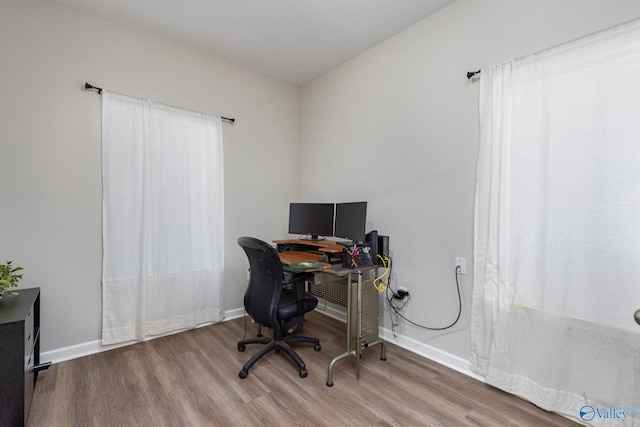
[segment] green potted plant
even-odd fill
[[[10,297],[13,296],[17,296],[19,292],[10,290],[12,288],[17,287],[19,282],[22,278],[22,274],[15,274],[24,269],[18,266],[13,268],[12,261],[8,261],[4,264],[0,264],[0,300],[2,300],[5,294]]]

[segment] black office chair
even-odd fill
[[[249,370],[261,357],[273,350],[277,352],[283,351],[295,362],[299,369],[299,374],[302,379],[308,375],[304,362],[292,348],[289,344],[300,343],[313,343],[315,352],[321,349],[319,339],[310,337],[294,336],[286,336],[284,324],[291,325],[293,318],[299,318],[316,307],[318,302],[317,298],[307,293],[303,289],[283,290],[283,284],[284,278],[282,265],[277,252],[272,246],[260,240],[250,237],[239,237],[238,243],[246,253],[250,268],[250,274],[249,283],[244,298],[245,310],[260,327],[264,326],[273,330],[273,338],[263,337],[259,334],[257,338],[250,338],[239,341],[237,345],[239,351],[244,352],[247,344],[265,344],[264,348],[254,355],[243,367],[239,374],[240,379],[246,378]]]

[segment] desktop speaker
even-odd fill
[[[378,259],[379,247],[379,238],[377,230],[374,230],[368,233],[367,233],[365,238],[366,244],[371,250],[370,251],[372,262],[375,265],[379,264],[380,260]]]

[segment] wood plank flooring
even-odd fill
[[[380,346],[366,349],[361,360],[361,379],[356,379],[356,358],[351,356],[336,363],[333,374],[334,387],[326,387],[327,368],[332,358],[345,351],[345,324],[314,311],[306,315],[304,333],[320,338],[322,350],[316,353],[310,344],[295,347],[307,365],[308,377],[300,378],[296,367],[284,353],[272,353],[257,362],[243,381],[238,378],[239,369],[261,346],[252,344],[242,353],[237,350],[236,342],[244,336],[245,319],[238,319],[110,351],[56,364],[39,375],[28,423],[28,427],[85,426],[412,426],[568,426],[577,424],[392,344],[387,343],[387,361],[380,360]],[[247,336],[255,335],[255,326],[248,323]]]

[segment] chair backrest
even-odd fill
[[[283,273],[282,265],[276,250],[269,244],[253,237],[240,237],[237,241],[247,255],[250,269],[249,282],[244,298],[245,309],[255,322],[263,326],[275,329],[278,328],[277,313],[276,308],[282,292]]]

